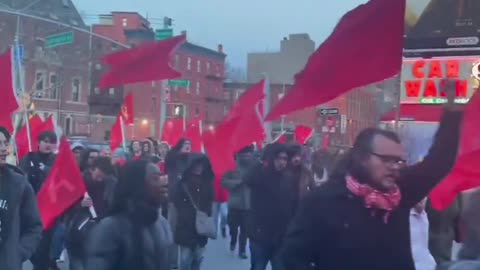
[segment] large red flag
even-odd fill
[[[303,145],[307,143],[307,142],[312,136],[314,132],[314,130],[310,127],[301,125],[297,125],[294,131],[294,138],[296,142]]]
[[[184,137],[191,141],[192,145],[192,151],[197,152],[202,152],[202,140],[201,135],[202,137],[201,126],[201,121],[199,118],[195,117],[191,119],[190,119],[187,124],[186,126],[185,135]]]
[[[11,115],[0,115],[0,126],[6,128],[9,132],[11,135],[14,131],[13,120]]]
[[[104,62],[109,65],[111,69],[103,75],[99,85],[101,89],[106,89],[112,87],[116,87],[125,84],[148,81],[160,80],[178,78],[181,74],[173,69],[170,64],[172,55],[177,48],[184,43],[186,39],[186,35],[182,35],[158,42],[147,43],[134,48],[111,54],[104,58]]]
[[[126,96],[125,96],[123,104],[121,108],[121,112],[124,122],[125,125],[133,125],[134,123],[134,103],[133,92],[131,92]]]
[[[210,158],[212,165],[217,176],[220,177],[227,171],[235,167],[234,154],[243,148],[255,142],[261,141],[265,138],[265,134],[263,125],[261,109],[261,104],[265,96],[264,92],[265,82],[263,81],[255,85],[245,92],[240,98],[220,124],[216,127],[215,132],[209,132],[204,134],[203,139],[205,149]]]
[[[22,159],[30,152],[28,140],[28,130],[25,124],[21,129],[19,129],[16,135],[15,142],[16,142],[17,156],[18,160]],[[30,137],[32,149],[30,150],[34,151],[38,150],[38,145],[37,138],[44,129],[45,125],[39,115],[34,115],[29,121]]]
[[[113,126],[112,127],[110,135],[110,148],[113,153],[117,148],[121,147],[124,141],[124,133],[122,125],[122,118],[121,113],[119,113]]]
[[[59,153],[53,166],[52,167],[46,180],[38,194],[37,199],[43,225],[46,231],[54,225],[54,221],[60,216],[84,195],[86,191],[86,189],[80,170],[66,138],[62,138],[59,149]]]
[[[169,145],[174,146],[182,137],[184,133],[184,119],[182,118],[172,118],[167,120],[166,120],[163,127],[162,136],[162,141],[166,141]]]
[[[0,116],[11,116],[19,107],[19,106],[14,87],[13,72],[13,62],[12,49],[8,49],[4,54],[0,55],[0,76],[1,80],[0,87],[0,95],[2,98],[2,104],[0,107]]]
[[[274,120],[295,111],[325,103],[354,88],[366,85],[386,79],[393,76],[399,72],[401,67],[404,29],[405,0],[370,0],[368,3],[361,5],[344,15],[329,38],[324,42],[310,58],[304,70],[296,75],[294,86],[278,103],[267,116],[266,120]]]
[[[451,172],[432,192],[430,196],[433,207],[442,210],[448,207],[455,199],[458,194],[464,191],[480,186],[480,166],[477,165],[480,158],[480,140],[478,140],[478,134],[480,134],[480,125],[477,124],[480,117],[480,95],[478,91],[466,106],[462,122],[462,128],[458,156],[454,167]]]

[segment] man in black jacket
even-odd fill
[[[0,268],[3,270],[22,270],[22,263],[29,259],[35,250],[41,238],[42,226],[34,192],[32,188],[21,170],[6,163],[8,153],[10,138],[10,134],[4,127],[0,127]]]
[[[428,195],[431,190],[448,174],[455,163],[459,138],[459,129],[462,117],[462,108],[454,104],[455,87],[450,82],[447,89],[448,103],[430,151],[423,161],[413,166],[407,167],[404,160],[405,152],[396,133],[372,128],[366,129],[359,134],[352,149],[346,154],[325,185],[311,193],[303,202],[284,242],[284,252],[282,257],[287,269],[303,270],[307,269],[338,270],[363,269],[376,270],[415,270],[411,252],[409,229],[409,214],[412,207]]]
[[[30,152],[26,157],[21,160],[19,165],[22,170],[27,174],[28,180],[32,186],[36,194],[39,192],[47,177],[50,170],[53,165],[55,158],[54,152],[56,147],[57,137],[54,132],[46,131],[48,132],[42,132],[38,137],[38,149],[35,149],[35,152]],[[56,260],[50,259],[50,250],[52,242],[52,238],[56,227],[54,226],[53,228],[43,232],[42,239],[37,250],[31,259],[32,263],[34,266],[34,270],[47,270],[51,267],[56,268]]]
[[[282,144],[275,143],[268,145],[265,149],[263,158],[265,162],[253,168],[246,177],[246,181],[251,190],[251,205],[249,219],[249,232],[252,270],[265,270],[270,261],[273,270],[284,270],[279,255],[280,246],[286,230],[296,208],[298,197],[296,182],[286,173],[288,162],[288,158],[287,147]]]
[[[214,174],[209,160],[205,155],[198,153],[193,153],[188,160],[190,160],[179,182],[177,182],[171,195],[171,201],[173,202],[177,216],[174,230],[174,242],[181,248],[179,253],[180,261],[179,270],[199,270],[203,259],[203,255],[208,241],[207,237],[198,233],[196,229],[196,216],[197,210],[204,212],[209,216],[212,216],[212,212],[214,196],[214,190],[213,186]]]

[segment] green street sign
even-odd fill
[[[168,39],[172,37],[173,37],[173,29],[159,29],[155,31],[155,40],[160,41],[158,40],[163,40]]]
[[[74,39],[74,33],[72,32],[65,32],[67,33],[63,33],[50,36],[46,37],[46,47],[49,48],[53,48],[58,46],[65,45],[73,43]]]
[[[189,87],[190,85],[190,81],[188,80],[169,80],[168,83],[169,86],[185,87]]]

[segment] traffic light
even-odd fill
[[[172,26],[173,19],[168,17],[164,17],[164,28],[167,28]]]

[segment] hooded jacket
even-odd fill
[[[230,171],[226,172],[223,176],[221,182],[222,186],[229,191],[229,199],[228,204],[230,208],[240,210],[250,210],[250,189],[247,185],[245,180],[249,170],[255,165],[256,165],[253,160],[248,164],[242,164],[239,162],[237,162],[237,169]]]
[[[198,153],[193,153],[189,159],[189,163],[182,175],[181,180],[177,183],[171,196],[174,205],[177,211],[177,220],[174,231],[174,235],[175,243],[179,245],[192,248],[203,247],[207,244],[209,238],[199,235],[196,231],[195,223],[196,217],[196,210],[193,203],[199,208],[199,210],[206,213],[211,217],[214,198],[214,189],[213,185],[214,175],[210,162],[206,155]],[[192,169],[199,164],[203,164],[203,171],[198,182],[192,180]],[[186,191],[188,191],[195,202],[192,202]]]
[[[297,197],[297,191],[295,183],[291,178],[287,176],[286,171],[277,171],[274,167],[274,161],[281,152],[286,152],[285,146],[280,144],[271,144],[266,147],[264,154],[264,164],[260,164],[251,169],[246,177],[246,182],[251,191],[251,205],[248,226],[249,238],[257,244],[279,247],[284,236],[288,225],[293,215],[296,208]]]
[[[11,164],[0,168],[0,268],[3,270],[21,270],[23,262],[29,259],[35,250],[41,239],[42,225],[34,191],[21,170]]]

